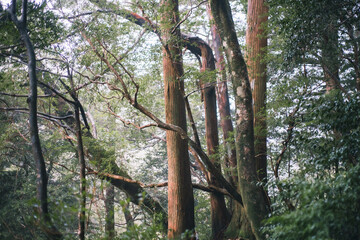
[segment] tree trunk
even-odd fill
[[[236,33],[229,3],[229,1],[211,0],[210,3],[212,13],[214,17],[215,23],[219,31],[230,69],[235,98],[236,110],[236,145],[238,165],[239,184],[246,214],[250,222],[252,231],[257,239],[265,239],[260,230],[261,222],[268,214],[268,209],[262,192],[262,188],[257,185],[257,174],[255,161],[254,142],[253,115],[251,90],[245,62],[241,52]]]
[[[220,115],[220,125],[222,129],[223,133],[223,137],[226,153],[225,160],[225,164],[228,169],[225,170],[230,182],[236,187],[238,180],[236,168],[237,167],[236,156],[235,144],[233,136],[234,132],[233,125],[231,117],[229,97],[227,83],[227,77],[225,65],[225,61],[223,53],[221,47],[221,39],[218,31],[213,21],[214,21],[209,5],[207,5],[207,11],[208,15],[211,25],[211,30],[213,45],[213,49],[215,54],[216,62],[216,68],[220,74],[220,77],[217,77],[217,93],[218,107]]]
[[[30,83],[30,91],[28,99],[29,109],[29,124],[33,157],[36,163],[37,177],[36,184],[37,182],[37,200],[39,201],[40,205],[37,210],[39,211],[41,221],[40,225],[49,239],[62,239],[62,235],[53,224],[50,217],[48,209],[47,186],[48,181],[45,163],[43,156],[38,130],[37,115],[37,87],[36,64],[36,58],[33,45],[30,39],[27,28],[27,1],[24,0],[22,6],[22,14],[20,22],[16,15],[16,0],[13,0],[9,12],[12,20],[16,26],[19,32],[27,50],[28,64],[28,71]]]
[[[267,182],[267,153],[266,138],[267,134],[266,125],[266,67],[265,58],[267,43],[267,39],[265,31],[267,19],[268,9],[265,5],[265,0],[248,0],[247,22],[246,41],[246,54],[245,54],[249,78],[252,91],[254,115],[255,143],[255,157],[257,173],[260,181]]]
[[[180,238],[181,234],[187,232],[187,230],[192,237],[195,226],[194,219],[194,202],[190,171],[190,166],[187,141],[181,138],[180,134],[168,130],[166,133],[168,164],[168,239]],[[186,132],[186,120],[185,105],[183,93],[184,89],[184,84],[181,78],[183,74],[182,57],[181,46],[179,45],[180,33],[178,26],[174,27],[179,21],[178,4],[177,0],[165,0],[161,2],[162,12],[162,17],[161,21],[163,48],[163,69],[165,96],[165,108],[166,122],[180,127]]]
[[[339,73],[340,63],[339,59],[338,36],[337,29],[330,24],[326,29],[328,30],[323,33],[322,52],[322,56],[321,63],[324,74],[324,80],[326,84],[326,92],[328,93],[336,89],[340,89]]]
[[[217,90],[218,106],[220,114],[220,122],[223,132],[224,143],[227,155],[226,154],[225,164],[228,169],[225,172],[229,180],[234,186],[238,187],[237,163],[236,158],[235,142],[233,137],[234,131],[231,116],[227,82],[227,77],[225,65],[225,61],[221,47],[221,39],[213,18],[209,4],[207,10],[211,25],[211,31],[216,62],[216,68],[220,73],[220,77],[217,78],[218,87]],[[252,239],[255,237],[252,233],[249,221],[245,213],[244,207],[236,201],[230,199],[231,213],[231,219],[225,232],[225,236],[232,239],[240,237],[244,237],[248,239]]]
[[[214,80],[211,76],[210,79],[201,79],[201,87],[204,101],[205,115],[206,142],[207,146],[207,153],[214,165],[221,171],[220,158],[219,160],[218,151],[219,145],[217,120],[216,101],[216,92],[214,84]],[[223,233],[229,221],[229,214],[225,202],[224,195],[217,193],[210,193],[211,212],[212,234],[212,239],[222,239]],[[201,72],[211,71],[215,71],[215,61],[211,49],[204,45],[198,45],[201,50],[202,64]],[[219,187],[221,186],[214,175],[210,173],[210,184]]]
[[[114,185],[110,185],[106,187],[105,205],[105,214],[106,212],[105,221],[105,231],[106,239],[110,240],[114,239],[115,235],[115,217],[114,212],[115,214],[114,203],[115,192],[114,189]]]
[[[80,169],[80,201],[79,222],[78,234],[80,240],[84,240],[85,238],[85,225],[86,217],[85,213],[86,207],[86,182],[85,167],[86,169],[85,163],[85,159],[83,145],[82,139],[81,124],[80,120],[79,107],[75,105],[75,114],[76,126],[77,148],[79,161]]]

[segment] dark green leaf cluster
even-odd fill
[[[309,239],[340,239],[345,240],[358,239],[360,232],[360,184],[360,164],[348,171],[333,175],[332,177],[324,179],[311,179],[305,180],[302,178],[296,178],[291,181],[292,189],[298,203],[297,208],[293,211],[287,212],[281,215],[271,217],[267,222],[266,230],[269,235],[269,239],[284,239],[288,240]]]
[[[29,2],[28,7],[28,13],[27,28],[31,39],[34,45],[35,49],[43,49],[65,37],[64,34],[62,25],[58,21],[57,17],[55,16],[53,12],[46,9],[46,0],[40,4],[31,2]],[[14,56],[18,57],[24,55],[26,50],[20,38],[19,32],[17,30],[14,24],[9,17],[0,20],[0,27],[1,31],[0,38],[0,60],[7,56]],[[18,13],[20,17],[21,3],[19,0],[17,9]],[[4,16],[7,14],[5,8],[0,14]]]

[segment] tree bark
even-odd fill
[[[235,200],[242,204],[242,200],[240,195],[237,191],[232,184],[231,184],[223,177],[221,172],[214,166],[208,157],[198,145],[188,137],[184,131],[176,126],[167,124],[164,123],[145,108],[141,105],[134,99],[127,95],[125,96],[134,107],[154,121],[156,122],[157,126],[163,129],[175,131],[181,135],[183,139],[187,139],[188,142],[193,149],[197,152],[199,156],[212,174],[216,175],[216,178]],[[105,10],[98,10],[101,11],[111,12],[121,16],[139,25],[147,28],[151,31],[159,35],[158,26],[153,23],[147,18],[142,17],[135,13],[128,11],[129,10],[118,9],[116,5],[112,5],[103,1],[91,0]],[[201,56],[201,50],[198,46],[202,45],[206,45],[210,50],[210,48],[204,41],[197,37],[191,37],[184,34],[180,34],[181,38],[183,41],[187,49],[197,56]],[[97,52],[98,57],[105,61],[107,60],[103,58]],[[86,40],[87,38],[85,35],[84,37]]]
[[[214,20],[209,5],[207,8],[209,19],[211,23],[211,31],[213,43],[213,49],[215,54],[216,62],[216,68],[220,74],[220,77],[217,77],[217,91],[218,107],[220,115],[220,125],[222,129],[223,133],[223,138],[226,152],[225,161],[227,169],[226,170],[226,174],[233,185],[236,186],[238,182],[237,172],[236,170],[237,166],[235,144],[233,136],[234,132],[233,124],[231,117],[229,97],[227,83],[227,77],[224,56],[221,47],[221,39],[218,31],[215,24],[213,22]]]
[[[186,140],[181,138],[180,134],[176,132],[167,130],[166,135],[168,163],[168,239],[180,238],[181,234],[189,231],[188,238],[192,237],[195,226],[194,219],[194,203],[188,152],[188,145]],[[181,78],[183,74],[182,57],[181,47],[179,44],[180,36],[180,32],[179,28],[173,29],[179,20],[178,4],[177,0],[163,0],[161,4],[162,12],[161,22],[163,47],[163,69],[165,96],[165,108],[166,122],[181,127],[186,133],[186,118],[185,105],[183,93],[184,89],[184,84]]]
[[[266,123],[266,65],[265,58],[267,43],[266,30],[266,26],[268,10],[264,0],[248,0],[247,22],[246,41],[246,54],[245,54],[249,78],[252,89],[254,116],[255,142],[255,155],[256,167],[259,180],[265,183],[267,182],[267,153],[266,138],[267,134]]]
[[[254,141],[253,116],[252,97],[246,65],[240,49],[236,33],[229,3],[227,0],[223,1],[217,0],[211,0],[210,3],[212,13],[214,17],[215,23],[219,31],[230,69],[234,91],[236,108],[236,145],[238,165],[239,184],[246,214],[250,222],[253,233],[257,239],[265,239],[260,230],[262,221],[267,215],[269,210],[266,205],[261,188],[257,184],[257,175],[255,162]]]
[[[227,76],[224,57],[221,46],[221,39],[213,18],[210,7],[208,4],[207,10],[211,25],[211,30],[213,45],[216,61],[216,67],[220,75],[217,79],[217,91],[218,105],[220,116],[220,126],[222,127],[223,135],[223,140],[226,152],[225,160],[225,164],[228,169],[224,172],[232,184],[236,187],[238,187],[237,162],[236,157],[235,142],[233,136],[234,130],[231,118],[230,106],[227,82]],[[231,219],[224,234],[228,238],[235,239],[233,238],[244,237],[248,239],[254,239],[255,237],[252,233],[249,221],[245,213],[244,207],[236,201],[230,199],[231,213]]]
[[[27,28],[27,1],[24,0],[22,6],[22,14],[20,22],[16,15],[16,0],[13,0],[9,10],[11,18],[18,30],[27,50],[28,64],[28,71],[30,83],[30,91],[28,99],[29,109],[29,124],[33,157],[36,163],[37,177],[37,198],[40,204],[37,210],[39,211],[41,221],[40,225],[49,239],[62,239],[62,235],[53,224],[50,217],[48,209],[47,186],[48,180],[46,171],[46,167],[43,155],[38,131],[37,112],[37,87],[36,64],[36,58],[33,45],[30,39]]]
[[[217,115],[216,106],[216,92],[214,84],[215,77],[214,79],[210,73],[210,79],[201,79],[201,87],[203,96],[205,113],[206,145],[207,143],[207,153],[214,165],[221,171],[220,159],[218,153],[219,144]],[[224,196],[223,194],[215,193],[210,193],[211,212],[212,234],[212,239],[221,239],[224,231],[229,221],[229,213],[226,207]],[[215,71],[215,63],[212,51],[207,45],[202,45],[198,44],[198,46],[201,50],[202,63],[201,72],[211,71]],[[210,184],[218,187],[221,186],[219,182],[213,174],[210,174]]]

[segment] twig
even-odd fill
[[[171,32],[172,35],[180,25],[191,15],[193,9],[198,8],[201,4],[209,2],[206,0],[204,1],[203,1],[198,4],[194,7],[191,8],[186,14],[183,19],[176,24]]]

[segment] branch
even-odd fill
[[[186,14],[183,19],[176,24],[171,32],[172,35],[180,25],[191,15],[193,9],[197,8],[204,3],[207,3],[207,0],[206,0],[204,1],[203,1],[198,4],[194,7],[190,8],[190,9]]]
[[[21,97],[26,98],[30,97],[28,95],[14,94],[10,93],[0,92],[0,95],[8,96],[17,97]],[[48,94],[46,95],[38,96],[38,98],[45,98],[54,96],[54,94]]]
[[[165,44],[161,41],[159,27],[154,23],[147,17],[144,17],[125,9],[120,9],[116,4],[110,4],[105,1],[95,0],[89,0],[93,3],[103,9],[98,12],[104,12],[113,13],[126,19],[134,23],[139,26],[143,27],[147,30],[157,34],[161,43],[166,48]],[[185,34],[181,34],[181,38],[184,42],[185,47],[191,51],[191,52],[197,56],[201,56],[201,51],[199,46],[202,45],[209,49],[213,58],[211,47],[204,41],[198,37],[191,37]],[[181,20],[175,27],[172,31],[175,31],[176,29],[184,20]],[[197,7],[208,1],[202,1],[195,7]],[[191,10],[195,8],[194,6]]]
[[[73,129],[68,126],[64,124],[57,120],[64,120],[68,118],[73,118],[73,116],[72,115],[62,116],[63,117],[51,115],[45,113],[37,112],[38,117],[51,121],[55,123],[59,126],[72,132],[75,133]],[[9,107],[5,108],[1,107],[0,110],[1,111],[12,111],[22,113],[29,114],[29,109],[27,108],[15,108]]]
[[[154,124],[149,124],[141,126],[137,125],[134,123],[130,121],[126,121],[126,120],[122,118],[114,112],[111,108],[109,103],[107,103],[108,110],[109,110],[111,115],[115,116],[117,118],[126,125],[131,125],[138,129],[139,130],[146,129],[144,128],[150,127],[154,127],[158,125]]]
[[[151,188],[164,187],[168,186],[168,182],[165,182],[157,184],[145,184],[139,181],[130,179],[125,177],[113,174],[107,173],[101,173],[97,171],[92,170],[87,173],[88,175],[92,174],[104,177],[106,177],[122,181],[128,183],[133,183],[138,185],[142,187],[143,188]],[[192,184],[194,188],[208,192],[214,192],[218,193],[232,197],[225,189],[213,186],[214,185],[205,186],[200,184],[194,183],[192,183]]]
[[[75,102],[70,100],[71,99],[68,99],[62,94],[55,89],[49,85],[43,82],[38,80],[38,83],[49,89],[54,93],[65,101],[73,105],[75,104]]]

